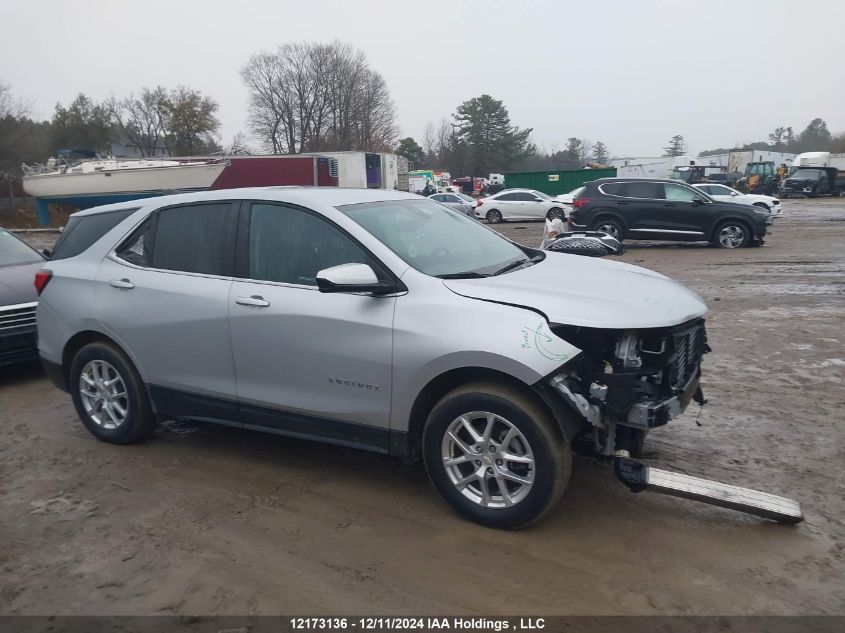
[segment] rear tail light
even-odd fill
[[[577,198],[573,200],[573,205],[575,209],[579,209],[581,208],[592,201],[591,199],[587,198]]]
[[[52,277],[52,271],[48,270],[41,270],[36,273],[34,283],[37,293],[40,296],[44,290],[48,283]]]

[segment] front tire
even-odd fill
[[[751,233],[747,226],[740,222],[730,220],[719,224],[715,232],[714,243],[718,248],[732,249],[747,247],[751,239]]]
[[[563,210],[559,208],[551,208],[547,213],[546,219],[551,220],[558,219],[565,220],[565,214]]]
[[[541,405],[516,389],[489,383],[473,383],[452,391],[439,401],[430,414],[423,432],[423,454],[427,472],[438,493],[463,517],[489,527],[505,529],[521,529],[540,519],[557,504],[567,486],[571,472],[571,450],[548,413]]]
[[[486,213],[486,218],[489,224],[496,224],[500,223],[504,220],[500,211],[496,209],[492,209]]]
[[[156,417],[152,410],[146,391],[138,373],[124,353],[109,343],[95,342],[85,346],[76,353],[70,366],[69,385],[76,410],[85,427],[100,440],[116,444],[126,444],[138,441],[150,435],[156,426]]]

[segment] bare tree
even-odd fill
[[[356,148],[365,151],[392,151],[397,141],[398,131],[395,121],[394,105],[383,77],[375,71],[367,70],[357,101],[357,110],[355,114],[357,131]]]
[[[432,121],[427,122],[423,132],[423,148],[427,155],[432,156],[436,154],[436,149],[435,145],[436,141],[436,128]]]
[[[137,146],[143,157],[155,156],[155,149],[165,140],[169,124],[168,93],[161,85],[155,88],[143,88],[141,92],[137,97],[133,94],[122,100],[111,99],[111,105],[116,121],[130,142]]]
[[[251,130],[268,148],[277,153],[296,153],[306,151],[364,149],[383,149],[394,145],[398,137],[392,100],[383,77],[368,67],[364,54],[348,44],[336,41],[327,44],[311,43],[285,44],[272,53],[254,54],[240,72],[249,92],[249,119]]]
[[[232,156],[236,156],[251,155],[253,152],[247,142],[246,135],[241,130],[234,135],[230,144],[224,149],[223,153]]]
[[[30,108],[22,101],[14,96],[10,85],[0,82],[0,119],[11,117],[17,119],[25,117],[29,114]]]

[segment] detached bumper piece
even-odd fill
[[[794,500],[758,491],[646,466],[625,456],[616,456],[614,464],[615,474],[619,480],[634,492],[647,491],[698,501],[712,505],[736,510],[782,523],[793,524],[801,522],[804,518],[800,503]]]

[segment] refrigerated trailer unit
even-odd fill
[[[314,155],[327,156],[336,160],[337,168],[338,186],[356,188],[372,188],[398,190],[402,182],[406,181],[408,176],[408,160],[394,153],[363,152],[357,151],[334,151],[300,155]]]

